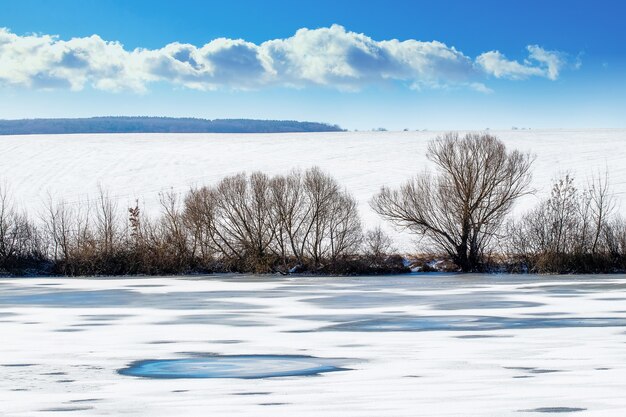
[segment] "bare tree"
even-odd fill
[[[265,272],[269,267],[267,259],[271,251],[269,248],[274,238],[274,229],[271,208],[271,191],[269,176],[258,172],[250,175],[240,174],[224,178],[216,187],[206,187],[192,190],[185,201],[185,217],[192,230],[192,235],[204,253],[215,252],[220,253],[223,259],[237,259],[241,268],[245,262],[255,272]]]
[[[549,197],[523,216],[520,220],[509,222],[505,243],[510,258],[517,259],[517,263],[522,263],[532,272],[591,272],[608,271],[612,268],[619,268],[621,245],[623,222],[615,216],[615,202],[608,183],[608,176],[591,178],[586,188],[577,188],[571,175],[567,174],[554,183]]]
[[[330,206],[330,212],[328,224],[328,250],[330,262],[334,262],[343,256],[350,255],[354,255],[358,250],[362,240],[362,228],[360,219],[358,215],[357,203],[355,199],[346,192],[341,192],[333,196],[332,202]]]
[[[39,232],[35,226],[25,213],[19,212],[13,204],[6,186],[0,186],[0,269],[11,269],[30,261],[41,259],[44,255]]]
[[[55,202],[50,195],[46,208],[46,212],[43,217],[46,240],[49,244],[49,251],[60,272],[66,275],[75,275],[88,268],[90,263],[92,267],[97,251],[96,242],[90,217],[91,211],[89,201],[66,202],[62,201]]]
[[[119,220],[117,210],[117,205],[108,192],[99,185],[98,190],[97,207],[95,219],[96,223],[96,233],[98,237],[102,252],[103,258],[108,258],[113,254],[114,248],[117,245]]]
[[[313,168],[302,174],[295,171],[287,175],[270,178],[263,173],[241,174],[225,178],[215,186],[191,190],[185,201],[185,218],[194,240],[199,245],[201,252],[212,252],[220,255],[221,259],[236,264],[237,268],[259,272],[275,270],[287,273],[295,267],[310,264],[315,268],[322,266],[325,260],[333,261],[357,249],[360,241],[361,229],[356,202],[347,192],[341,190],[334,179],[317,168]]]
[[[5,186],[1,186],[0,189],[0,259],[5,260],[13,255],[17,242],[17,236],[15,231],[16,227],[16,215],[15,210],[10,201],[8,193]]]
[[[71,238],[71,230],[72,214],[68,208],[64,203],[54,203],[50,195],[46,208],[46,212],[43,217],[47,239],[50,245],[50,251],[53,261],[66,261],[71,258],[71,250],[70,246]]]
[[[342,191],[334,178],[322,171],[317,166],[306,171],[303,179],[304,201],[307,214],[301,237],[301,246],[302,252],[308,254],[315,268],[321,266],[325,259],[329,259],[331,262],[358,249],[362,236],[362,231],[356,201],[348,192]]]
[[[593,220],[593,225],[594,229],[591,246],[591,253],[597,253],[602,242],[603,233],[608,226],[610,219],[613,215],[616,207],[616,202],[613,194],[611,192],[609,182],[608,169],[603,176],[593,177],[588,185],[591,216]]]
[[[283,271],[289,270],[296,266],[304,264],[307,233],[312,216],[312,207],[307,202],[307,197],[304,191],[302,173],[295,171],[285,176],[279,175],[272,178],[270,182],[271,198],[271,214],[274,231],[274,242],[271,247],[275,254],[281,258]],[[296,265],[291,265],[290,258],[294,261]]]
[[[537,272],[553,270],[561,270],[559,264],[564,253],[572,253],[580,247],[584,246],[577,237],[587,234],[586,227],[581,220],[581,214],[587,210],[580,204],[582,200],[578,190],[574,185],[572,177],[568,174],[554,182],[549,198],[539,203],[537,207],[531,210],[516,221],[511,220],[507,225],[506,235],[503,240],[503,244],[509,254],[530,269],[531,272]]]
[[[581,212],[580,200],[578,190],[574,185],[572,177],[568,174],[563,178],[557,181],[553,186],[550,198],[545,202],[545,208],[539,207],[546,211],[547,226],[549,229],[547,234],[546,249],[558,254],[565,252],[572,252],[575,245],[579,243],[574,237],[574,234],[578,232],[578,227],[581,223],[579,215]]]
[[[206,266],[211,263],[216,253],[223,252],[219,247],[215,247],[219,244],[215,240],[215,212],[216,200],[214,191],[206,187],[195,189],[191,189],[185,198],[184,205],[183,217],[185,224],[190,234],[192,256],[198,256],[202,265]]]
[[[253,173],[249,178],[242,174],[225,178],[216,186],[216,205],[215,232],[216,242],[222,249],[237,257],[242,261],[253,263],[253,271],[262,272],[268,267],[265,261],[273,236],[273,230],[271,226],[269,178],[265,174],[259,173]]]
[[[309,213],[307,225],[305,229],[302,241],[303,248],[312,259],[315,266],[320,265],[327,252],[327,248],[324,241],[327,236],[327,231],[332,213],[332,203],[334,198],[339,192],[339,187],[332,177],[323,173],[319,168],[315,167],[306,172],[304,178],[303,186],[306,197],[306,202],[309,206]]]
[[[386,232],[379,226],[366,232],[363,241],[363,253],[367,256],[378,262],[382,261],[396,250],[393,246],[392,240]]]
[[[622,269],[626,268],[626,220],[619,216],[615,216],[609,221],[609,225],[604,232],[607,243],[607,248],[612,258],[617,259],[621,259],[622,264],[621,267]]]
[[[162,214],[156,225],[153,226],[151,235],[154,242],[158,242],[160,253],[159,257],[163,260],[168,260],[164,266],[168,270],[174,272],[179,272],[188,267],[190,258],[189,253],[187,229],[186,229],[178,194],[173,191],[164,192],[159,194],[159,198]]]
[[[449,133],[431,142],[428,147],[427,157],[437,167],[437,175],[421,174],[394,191],[384,186],[371,202],[372,209],[396,225],[407,229],[425,238],[439,249],[449,255],[464,272],[480,270],[484,254],[514,202],[521,196],[529,192],[531,177],[530,169],[533,161],[531,155],[516,151],[507,151],[505,145],[495,137],[487,134],[467,134],[462,138],[456,133]]]

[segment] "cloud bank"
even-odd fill
[[[517,79],[525,79],[532,76],[536,76],[545,77],[551,80],[556,80],[566,63],[565,55],[557,51],[548,51],[536,45],[529,45],[527,48],[529,54],[527,59],[522,63],[515,61],[508,60],[503,54],[498,51],[492,51],[481,54],[476,59],[476,63],[487,73],[493,75],[498,78]]]
[[[546,50],[536,45],[527,46],[528,56],[523,62],[508,59],[498,51],[488,51],[473,59],[454,48],[438,41],[396,40],[377,41],[363,34],[348,31],[342,26],[334,25],[327,28],[298,30],[292,37],[266,41],[258,45],[241,39],[216,39],[202,46],[172,42],[159,49],[127,49],[119,42],[104,40],[96,35],[65,40],[47,34],[18,35],[5,28],[0,28],[0,85],[42,89],[69,89],[77,91],[88,87],[108,91],[147,91],[151,83],[163,82],[192,89],[211,90],[223,88],[243,90],[275,86],[299,88],[322,86],[341,90],[356,91],[371,85],[400,82],[414,89],[450,87],[464,87],[487,93],[491,91],[483,82],[490,77],[517,80],[540,76],[555,81],[566,64],[565,53]]]

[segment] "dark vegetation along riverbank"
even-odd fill
[[[98,133],[269,133],[292,132],[320,132],[343,131],[339,126],[323,123],[282,120],[223,119],[215,119],[152,117],[92,117],[94,118],[43,119],[0,120],[0,135],[51,134]]]
[[[359,217],[356,200],[333,177],[317,168],[272,177],[260,172],[230,176],[213,185],[190,189],[185,195],[162,193],[160,215],[153,217],[144,214],[139,203],[131,207],[119,207],[104,189],[97,199],[83,205],[51,200],[38,222],[14,207],[6,190],[0,192],[0,272],[11,274],[105,275],[202,273],[219,272],[342,274],[384,274],[409,272],[411,268],[423,271],[448,270],[467,272],[592,273],[623,272],[626,268],[626,222],[619,216],[607,175],[597,177],[580,186],[568,174],[555,182],[549,197],[523,216],[511,217],[511,210],[517,200],[530,192],[533,156],[505,148],[502,142],[490,135],[470,134],[462,137],[452,132],[430,142],[427,155],[436,170],[418,175],[396,189],[384,187],[369,201],[373,210],[396,227],[419,238],[416,255],[399,255],[388,235],[382,229],[365,230]]]

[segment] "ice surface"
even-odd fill
[[[73,415],[184,416],[418,416],[531,416],[535,415],[620,416],[626,409],[626,279],[623,275],[544,277],[529,276],[436,274],[382,277],[286,277],[228,276],[181,278],[84,279],[46,278],[0,279],[0,413],[4,416]],[[251,373],[302,369],[328,365],[350,369],[311,376],[285,376],[252,379],[228,378],[151,379],[121,375],[118,371],[147,360],[162,360],[169,364],[189,364],[188,360],[202,360],[199,370],[207,371],[207,358],[253,358],[232,366]],[[258,358],[278,359],[263,364]]]
[[[184,378],[232,378],[251,379],[296,376],[310,376],[328,372],[348,370],[340,367],[345,361],[299,355],[211,355],[211,356],[181,359],[151,360],[138,361],[118,371],[123,375],[151,378],[165,378],[169,379]]]
[[[440,132],[335,132],[330,133],[276,134],[111,134],[7,136],[0,137],[0,181],[9,184],[20,203],[38,215],[48,194],[73,202],[95,197],[98,184],[109,190],[123,209],[134,204],[136,198],[143,200],[148,211],[157,210],[157,193],[168,190],[185,191],[191,186],[215,183],[224,176],[244,171],[261,170],[271,174],[288,172],[294,168],[304,169],[317,165],[335,176],[357,199],[366,225],[375,226],[382,222],[367,204],[382,185],[394,186],[429,167],[425,155],[428,141]],[[505,142],[507,146],[536,154],[533,186],[539,192],[522,200],[516,210],[521,211],[531,207],[549,192],[551,180],[561,173],[569,172],[583,182],[592,175],[609,171],[611,183],[621,201],[626,193],[626,130],[582,130],[490,131]],[[411,240],[407,235],[398,235],[398,246],[408,248]]]

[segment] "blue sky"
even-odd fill
[[[77,117],[97,115],[154,115],[217,118],[239,117],[328,121],[348,128],[439,129],[533,127],[626,127],[626,30],[623,24],[626,7],[621,1],[355,1],[173,1],[0,1],[0,81],[0,118],[47,117]]]

